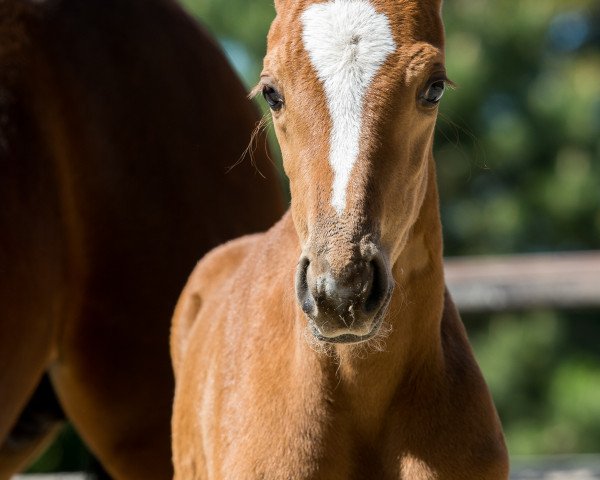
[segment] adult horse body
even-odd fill
[[[269,34],[263,73],[258,88],[270,105],[292,192],[291,210],[268,232],[235,240],[211,252],[200,262],[184,290],[175,313],[171,341],[176,384],[173,424],[175,479],[507,479],[508,463],[501,427],[489,393],[470,348],[461,320],[444,286],[441,230],[432,146],[437,106],[446,85],[440,0],[325,0],[278,1],[277,15]]]
[[[225,173],[245,149],[258,115],[246,100],[244,89],[213,42],[172,2],[168,0],[60,0],[44,2],[0,0],[0,479],[6,479],[26,462],[55,430],[63,410],[114,478],[165,479],[171,477],[170,426],[173,381],[168,349],[170,320],[177,297],[200,251],[206,251],[229,238],[266,228],[284,212],[276,185],[260,179],[249,163]],[[256,153],[261,169],[275,176],[262,152]]]

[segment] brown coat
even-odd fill
[[[283,213],[275,174],[261,148],[256,151],[258,166],[270,179],[263,180],[248,161],[226,173],[245,150],[258,115],[246,99],[245,90],[212,40],[171,0],[62,0],[43,2],[0,0],[0,480],[19,470],[56,429],[55,416],[47,416],[50,406],[55,409],[54,388],[66,415],[115,479],[164,479],[171,477],[170,423],[173,382],[168,349],[170,319],[178,295],[199,255],[228,239],[267,227]],[[52,388],[40,381],[45,374],[50,375]]]

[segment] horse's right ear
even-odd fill
[[[281,12],[285,7],[285,4],[288,2],[285,0],[274,0],[275,9],[277,13]]]
[[[432,5],[437,11],[437,12],[441,13],[442,7],[444,2],[442,1],[444,0],[429,0],[428,3]]]

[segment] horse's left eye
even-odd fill
[[[445,89],[445,80],[438,80],[431,83],[425,91],[420,97],[423,104],[427,106],[433,106],[438,104],[444,93]]]
[[[283,105],[283,98],[279,92],[274,88],[270,86],[264,86],[262,90],[262,94],[269,106],[272,110],[277,111],[281,109]]]

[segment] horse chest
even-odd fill
[[[222,464],[208,478],[212,479],[229,478],[256,480],[278,480],[283,479],[298,480],[432,480],[439,477],[425,463],[413,458],[406,458],[392,442],[375,445],[365,443],[363,439],[345,429],[325,428],[318,431],[294,419],[292,415],[284,415],[285,425],[276,426],[272,420],[254,418],[255,426],[247,427],[249,435],[242,434],[228,440],[226,451],[222,453]]]
[[[219,423],[208,411],[204,413],[205,421],[211,425],[210,442],[204,442],[202,455],[196,457],[206,459],[207,479],[234,478],[238,479],[343,480],[391,479],[409,478],[423,480],[434,477],[422,476],[403,477],[400,473],[399,460],[400,456],[393,433],[397,429],[388,427],[376,438],[367,439],[356,427],[347,412],[338,412],[335,402],[326,396],[317,374],[311,381],[298,385],[272,383],[267,395],[249,386],[260,384],[256,379],[250,384],[242,376],[231,377],[223,384],[209,382],[207,405],[222,404]],[[268,380],[269,367],[262,370],[263,380]]]

